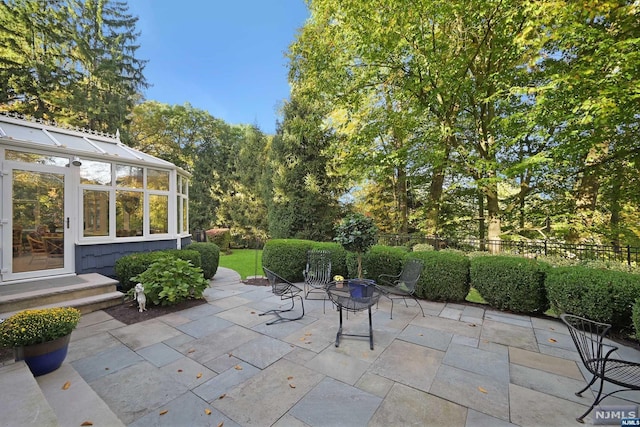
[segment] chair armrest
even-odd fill
[[[378,282],[381,282],[386,284],[386,286],[395,286],[395,282],[400,278],[401,274],[396,275],[382,274],[378,276]]]

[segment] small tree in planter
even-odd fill
[[[358,266],[357,270],[358,274],[358,278],[362,279],[362,254],[366,253],[377,241],[377,234],[378,230],[372,219],[358,213],[345,217],[338,225],[335,229],[336,234],[335,241],[339,243],[348,251],[355,252],[357,256]]]

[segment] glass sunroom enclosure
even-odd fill
[[[188,188],[190,175],[173,164],[125,146],[117,136],[83,130],[62,128],[38,121],[30,121],[14,116],[0,115],[0,201],[0,237],[2,241],[0,263],[0,285],[38,278],[94,272],[113,277],[115,261],[124,254],[180,247],[190,242],[188,222]]]

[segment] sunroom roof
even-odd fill
[[[142,163],[164,167],[177,168],[173,164],[124,145],[120,140],[118,134],[114,135],[80,128],[63,128],[41,120],[28,120],[19,116],[2,113],[0,117],[0,141],[30,148],[58,152],[62,154],[90,157],[96,159],[129,161],[135,163]]]

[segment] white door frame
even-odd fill
[[[77,235],[77,221],[72,220],[73,205],[73,201],[77,199],[73,192],[77,190],[77,185],[73,185],[75,180],[72,174],[72,169],[68,167],[53,166],[34,163],[18,162],[4,160],[1,164],[2,182],[0,193],[0,200],[2,200],[2,207],[0,221],[2,228],[1,238],[3,247],[0,266],[0,285],[6,282],[12,282],[39,278],[48,276],[69,274],[74,273],[75,266],[74,247],[75,236]],[[64,209],[63,216],[64,250],[64,263],[62,268],[52,268],[21,272],[17,273],[13,271],[13,247],[12,242],[13,232],[13,173],[16,170],[38,173],[52,173],[64,176]]]

